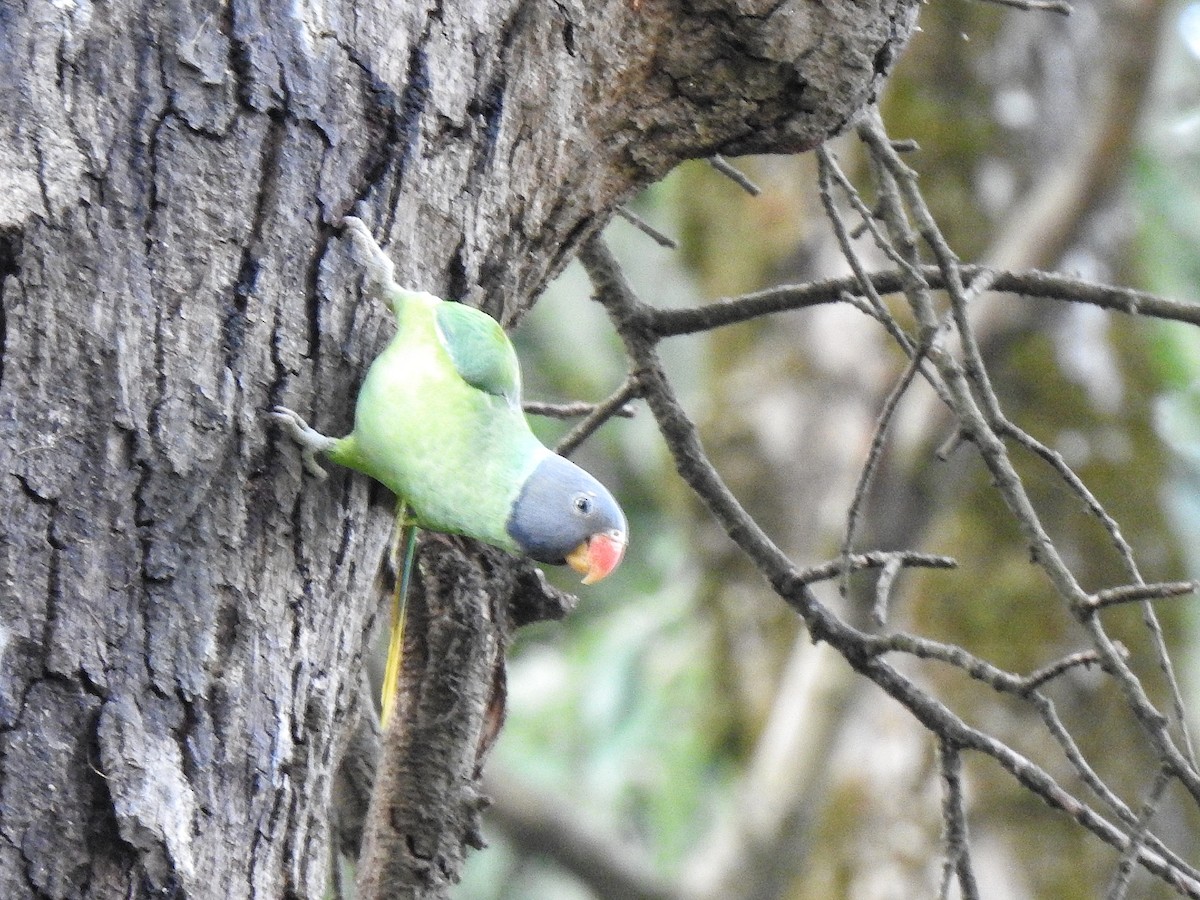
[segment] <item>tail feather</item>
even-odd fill
[[[407,506],[401,501],[398,506],[396,521],[397,533],[394,547],[398,549],[402,541],[404,546],[403,564],[392,595],[391,624],[387,657],[381,695],[381,725],[386,729],[396,701],[403,659],[403,648],[407,609],[407,598],[414,561],[418,528],[407,519]]]

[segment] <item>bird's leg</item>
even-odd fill
[[[316,460],[316,453],[329,451],[337,445],[337,439],[321,434],[309,426],[304,419],[291,409],[281,406],[275,406],[270,414],[301,448],[301,455],[305,468],[318,479],[325,479],[328,475]]]
[[[394,265],[361,219],[355,216],[348,215],[343,218],[344,231],[349,235],[356,251],[354,255],[364,271],[364,287],[370,295],[390,305],[386,292],[390,289],[397,289],[394,277]]]

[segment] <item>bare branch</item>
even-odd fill
[[[642,218],[625,207],[621,206],[615,209],[616,214],[642,232],[664,248],[673,250],[678,248],[677,241],[655,228]]]
[[[1043,686],[1050,681],[1075,668],[1088,667],[1102,663],[1099,653],[1093,650],[1087,650],[1068,655],[1048,665],[1036,670],[1025,677],[1021,693],[1030,693]]]
[[[900,267],[908,282],[920,281],[920,276],[879,232],[874,221],[874,216],[862,203],[837,166],[832,154],[822,147],[818,152],[819,190],[822,204],[833,228],[836,240],[855,277],[859,291],[876,318],[911,359],[915,353],[915,342],[904,331],[885,306],[862,261],[854,246],[848,229],[832,196],[832,181],[839,177],[860,214],[864,225],[871,230],[877,242]]]
[[[872,478],[881,459],[890,425],[900,401],[912,383],[924,360],[927,347],[923,346],[916,349],[899,380],[887,397],[876,424],[866,460],[862,468],[847,514],[845,532],[842,547],[842,554],[845,559],[852,553],[854,537],[859,514],[871,484]],[[888,589],[899,567],[888,564],[880,578],[879,601],[876,606],[876,613],[881,624],[885,612]],[[843,570],[841,589],[844,596],[847,592],[850,567],[846,566]],[[889,565],[893,572],[889,576]]]
[[[595,413],[600,408],[601,404],[582,402],[560,403],[553,403],[537,401],[524,401],[522,405],[523,411],[527,414],[551,418],[566,419],[587,416]],[[636,414],[634,407],[627,405],[615,410],[609,415],[624,418],[633,418]]]
[[[645,306],[638,301],[615,259],[599,236],[589,239],[580,252],[580,258],[591,279],[598,299],[606,308],[624,342],[637,372],[642,392],[670,449],[678,471],[704,501],[733,539],[751,552],[752,557],[773,583],[786,581],[792,573],[792,564],[741,506],[703,453],[695,427],[675,398],[655,348],[656,338],[644,328]]]
[[[714,155],[708,159],[711,166],[719,172],[729,178],[749,194],[753,196],[758,196],[762,193],[762,189],[739,169],[732,165],[720,155]]]
[[[886,563],[881,572],[876,584],[875,595],[875,601],[872,612],[873,620],[882,627],[886,622],[892,587],[894,582],[902,567],[902,561],[896,557]]]
[[[957,567],[957,562],[950,557],[919,553],[914,551],[872,551],[853,554],[848,557],[840,556],[834,560],[798,571],[795,576],[795,581],[800,584],[810,584],[839,577],[845,572],[887,567],[897,560],[901,566],[910,567],[948,569]]]
[[[1200,589],[1200,582],[1194,581],[1128,585],[1101,590],[1090,597],[1086,605],[1094,609],[1100,609],[1119,604],[1177,597],[1194,593]]]
[[[938,744],[938,761],[944,787],[942,810],[946,851],[946,871],[956,873],[963,900],[978,900],[980,895],[970,860],[969,840],[966,817],[966,804],[962,782],[962,760],[958,748],[943,740]]]
[[[970,677],[991,687],[998,692],[1019,695],[1024,692],[1025,678],[1001,669],[957,645],[944,643],[905,632],[895,632],[872,637],[863,649],[874,656],[892,653],[903,653],[919,659],[928,659],[942,662],[960,669]]]
[[[832,196],[831,183],[836,182],[862,219],[861,227],[870,233],[879,249],[899,267],[900,271],[919,282],[924,281],[913,261],[905,258],[882,232],[877,222],[877,213],[867,207],[829,149],[823,146],[817,152],[819,166],[821,199],[832,224],[844,255],[851,264],[861,283],[868,277],[854,266],[856,255],[848,241],[849,233],[845,231]]]
[[[1123,831],[1063,788],[1043,769],[1001,742],[969,726],[942,704],[891,668],[876,660],[862,665],[855,657],[847,657],[850,663],[904,705],[930,731],[967,749],[977,750],[993,758],[1022,785],[1049,805],[1068,814],[1073,820],[1111,846],[1123,850],[1129,846],[1129,839]],[[1186,897],[1200,898],[1200,881],[1185,868],[1178,867],[1173,860],[1147,848],[1139,848],[1138,861],[1145,869],[1161,878]]]
[[[596,405],[584,420],[579,423],[566,435],[561,440],[554,450],[561,455],[568,456],[605,422],[614,415],[621,415],[623,410],[629,409],[626,404],[639,395],[640,387],[636,377],[631,375],[623,383],[608,399]]]
[[[1106,900],[1124,900],[1133,874],[1137,853],[1150,837],[1150,825],[1171,779],[1169,771],[1164,768],[1158,771],[1154,780],[1147,792],[1137,824],[1128,846],[1122,854],[1106,895]]]
[[[1065,16],[1073,13],[1073,7],[1064,0],[981,0],[981,2],[988,2],[1028,11],[1044,11],[1057,13]]]
[[[1109,534],[1131,577],[1140,582],[1141,576],[1131,547],[1124,537],[1117,522],[1110,516],[1090,490],[1069,466],[1058,451],[1053,450],[1004,418],[998,425],[998,433],[1012,438],[1019,444],[1035,453],[1049,464],[1064,482],[1084,503],[1086,507],[1102,524]]]
[[[1013,272],[961,264],[934,221],[898,148],[874,117],[859,127],[875,182],[876,207],[869,209],[828,151],[820,154],[821,199],[851,275],[814,284],[787,286],[684,310],[657,310],[638,300],[601,238],[588,240],[579,257],[626,348],[632,374],[622,387],[645,399],[679,474],[785,603],[800,615],[814,641],[828,643],[858,672],[883,689],[939,740],[946,797],[943,811],[947,847],[946,892],[955,880],[963,897],[978,896],[969,852],[961,777],[961,752],[972,749],[994,760],[1022,786],[1125,855],[1130,867],[1140,866],[1187,896],[1200,897],[1200,874],[1149,829],[1150,815],[1136,816],[1091,765],[1041,689],[1079,669],[1097,665],[1118,687],[1156,754],[1166,782],[1177,779],[1199,800],[1200,782],[1182,718],[1182,702],[1161,631],[1147,601],[1196,591],[1195,582],[1144,585],[1132,549],[1113,518],[1062,457],[1006,418],[986,365],[975,322],[984,292],[1012,293],[1028,298],[1092,304],[1110,310],[1200,324],[1200,307],[1042,272]],[[849,509],[841,557],[805,570],[794,564],[732,493],[704,451],[695,423],[685,413],[659,359],[657,344],[666,337],[705,331],[765,315],[832,302],[848,303],[881,323],[910,360],[885,399]],[[1078,618],[1094,644],[1023,675],[1004,670],[962,647],[903,632],[867,635],[819,600],[808,586],[817,581],[838,578],[845,594],[851,572],[876,567],[874,617],[884,623],[896,577],[908,566],[953,566],[953,560],[914,553],[852,553],[861,506],[880,464],[900,403],[919,373],[935,388],[953,418],[952,441],[977,450],[1038,566],[1062,600],[1062,611]],[[1098,798],[1100,812],[1062,787],[1048,769],[1016,752],[1010,744],[968,724],[928,689],[902,672],[904,658],[939,661],[1036,711],[1076,777]],[[1015,444],[1039,457],[1105,528],[1124,563],[1131,585],[1088,593],[1050,535],[1009,455]],[[1121,645],[1106,633],[1097,609],[1140,600],[1174,701],[1173,720],[1156,708]],[[867,273],[834,195],[848,203],[895,270]],[[881,298],[898,293],[904,295],[916,320],[916,329],[901,327]],[[934,265],[922,263],[922,253],[932,254]]]
[[[797,285],[786,285],[714,302],[704,306],[649,311],[649,325],[660,338],[688,334],[740,323],[766,315],[843,301],[844,295],[862,296],[864,291],[858,277],[843,276]],[[1101,284],[1060,274],[1032,270],[1020,271],[997,270],[991,290],[1031,298],[1092,305],[1103,309],[1135,316],[1200,325],[1200,304],[1170,300],[1156,295],[1127,288]],[[896,269],[867,273],[867,278],[875,293],[882,296],[904,291],[905,275]],[[946,276],[937,266],[923,265],[914,269],[932,290],[946,288]],[[962,264],[959,268],[961,278],[970,281],[989,268],[981,265]]]

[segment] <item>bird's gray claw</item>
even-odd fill
[[[286,407],[276,406],[271,410],[270,414],[300,447],[303,464],[311,474],[321,480],[327,478],[327,473],[316,460],[316,453],[331,449],[337,441],[316,431],[296,412]]]

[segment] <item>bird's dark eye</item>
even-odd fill
[[[573,504],[576,511],[580,514],[586,516],[591,512],[592,504],[590,498],[585,495],[577,495],[574,499]]]

